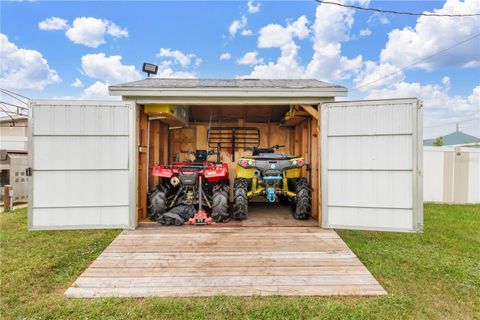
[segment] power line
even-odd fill
[[[441,50],[433,54],[418,60],[413,63],[403,67],[396,71],[392,73],[372,81],[362,85],[358,86],[351,90],[349,91],[352,92],[368,86],[377,82],[385,79],[400,73],[405,70],[414,66],[420,63],[430,59],[447,51],[459,46],[480,36],[480,33],[478,33],[473,36],[469,38],[455,44],[447,48]]]
[[[353,5],[344,4],[335,2],[319,0],[315,0],[316,2],[321,3],[339,6],[341,7],[350,8],[367,11],[373,11],[381,13],[388,13],[400,15],[420,16],[435,17],[467,17],[480,16],[480,13],[466,14],[442,14],[426,12],[422,13],[414,12],[407,12],[403,11],[387,10],[375,8],[370,8]]]

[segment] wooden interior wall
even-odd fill
[[[148,137],[148,116],[144,112],[143,106],[139,106],[137,109],[138,126],[137,133],[137,141],[138,163],[137,196],[137,208],[138,220],[141,221],[147,217],[147,174],[148,166],[147,159]]]
[[[168,125],[163,123],[158,120],[151,120],[150,123],[150,130],[149,159],[149,169],[148,182],[149,190],[153,188],[154,185],[158,184],[160,178],[155,177],[151,174],[154,166],[168,163]]]
[[[312,191],[312,205],[311,212],[312,217],[319,218],[319,190],[321,190],[319,176],[320,172],[319,170],[320,166],[319,149],[320,151],[319,138],[319,121],[312,118],[311,121],[311,150],[311,156],[310,184]]]

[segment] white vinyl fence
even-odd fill
[[[456,203],[480,203],[480,148],[458,147],[424,147],[424,175],[423,179],[424,187],[424,201],[431,202]]]

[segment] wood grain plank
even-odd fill
[[[326,296],[337,295],[350,296],[357,295],[370,296],[383,295],[387,293],[378,285],[354,285],[314,286],[305,286],[262,286],[240,287],[235,286],[231,287],[157,287],[143,288],[139,287],[123,288],[116,288],[112,287],[106,288],[69,288],[66,293],[66,297],[79,298],[106,297],[116,296],[119,297],[147,297],[151,296],[168,297],[172,297],[197,296],[202,297],[222,295],[237,296],[249,296],[253,295],[266,296],[274,295],[291,296]]]
[[[357,275],[333,275],[287,276],[283,275],[279,276],[258,275],[216,276],[204,275],[200,273],[197,277],[186,277],[182,276],[166,277],[121,277],[117,278],[107,277],[81,277],[74,282],[76,287],[98,288],[107,287],[160,287],[189,287],[193,286],[206,287],[237,286],[267,286],[271,285],[294,286],[302,285],[307,286],[353,285],[372,285],[376,284],[376,280],[372,277],[360,277]]]
[[[279,266],[261,266],[239,267],[227,267],[219,266],[217,267],[202,268],[201,273],[207,276],[215,275],[218,276],[237,276],[241,275],[250,276],[260,275],[275,276],[288,276],[293,275],[297,276],[302,275],[306,276],[311,275],[327,275],[331,276],[352,275],[369,275],[368,270],[362,266],[316,266],[312,267],[300,266],[289,267]],[[121,268],[88,268],[82,275],[82,277],[111,277],[115,278],[132,277],[171,277],[175,276],[190,277],[198,277],[198,268],[194,267],[153,267],[148,269],[139,267],[125,267]]]

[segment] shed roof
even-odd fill
[[[190,78],[186,79],[170,78],[149,78],[147,79],[111,86],[112,89],[124,87],[125,88],[263,88],[267,89],[274,88],[295,89],[308,88],[340,88],[344,90],[346,89],[341,86],[335,85],[322,81],[314,79],[202,79]]]
[[[224,100],[241,99],[247,100],[258,99],[265,99],[276,100],[286,102],[290,97],[294,100],[316,101],[320,98],[330,98],[340,96],[346,96],[347,92],[346,88],[342,86],[336,85],[314,79],[202,79],[150,78],[142,80],[110,86],[109,89],[111,95],[130,97],[159,97],[172,99],[177,102],[181,102],[182,98],[194,97],[203,99],[220,98]]]

